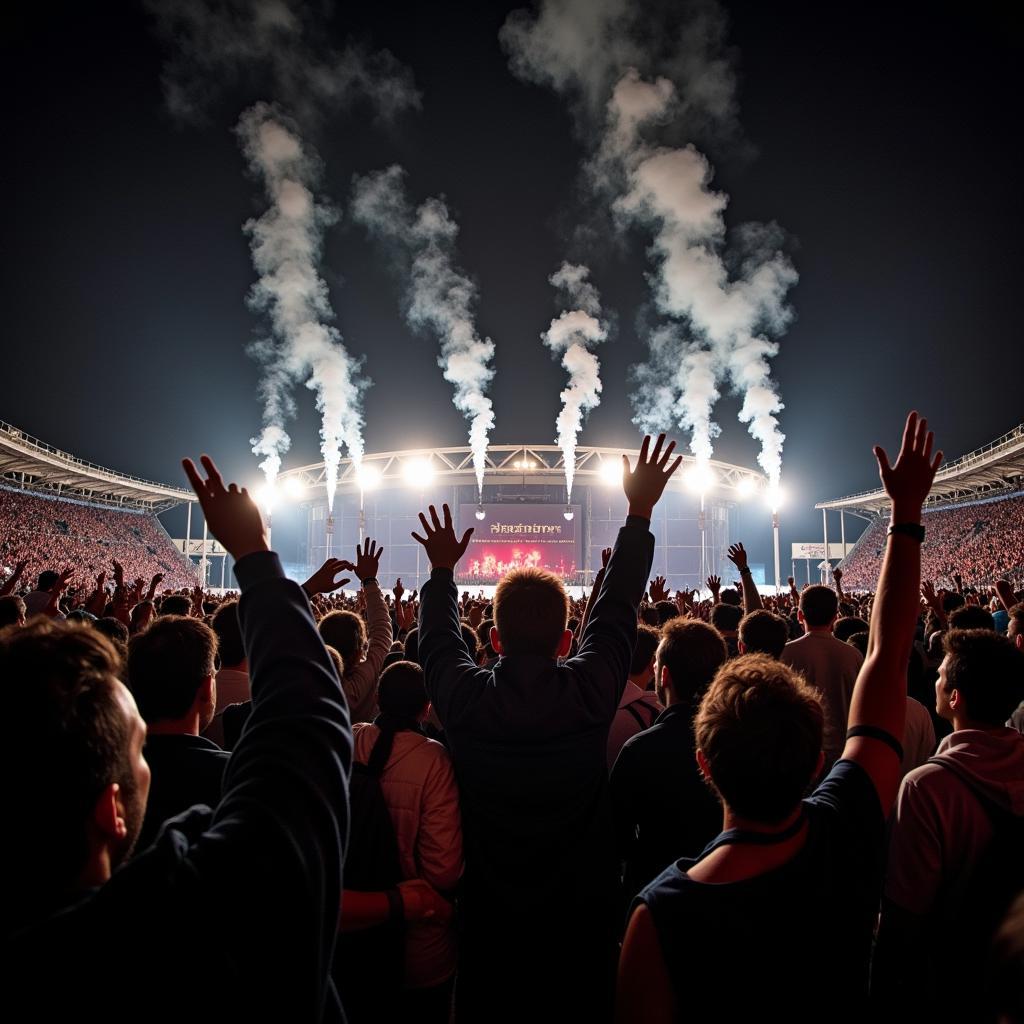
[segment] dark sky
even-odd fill
[[[1021,194],[1019,156],[1021,33],[1008,5],[981,1],[966,5],[728,3],[740,74],[740,118],[754,156],[714,152],[715,186],[731,194],[728,221],[775,220],[788,232],[800,282],[790,295],[798,317],[784,338],[773,371],[785,402],[784,541],[813,539],[821,529],[814,501],[874,485],[873,441],[895,445],[905,410],[914,406],[931,417],[945,451],[956,457],[1024,420],[1019,380]],[[21,5],[5,12],[3,93],[6,97],[2,279],[4,313],[2,418],[87,459],[154,479],[180,483],[179,456],[209,450],[233,476],[252,483],[258,474],[246,440],[258,429],[257,369],[243,350],[260,324],[243,299],[254,277],[240,224],[262,208],[229,129],[249,96],[225,97],[204,129],[180,128],[164,112],[159,77],[164,54],[140,6],[113,4]],[[315,141],[326,163],[324,190],[344,211],[352,174],[401,162],[416,199],[443,192],[460,224],[460,260],[480,284],[479,326],[497,343],[494,442],[551,443],[564,375],[538,339],[557,309],[546,278],[565,256],[581,151],[560,98],[511,77],[496,35],[512,5],[377,3],[339,6],[330,30],[338,40],[355,30],[408,65],[423,96],[423,109],[383,132],[362,113],[330,117]],[[343,219],[328,235],[324,269],[345,343],[375,383],[366,400],[367,451],[465,443],[465,425],[437,368],[435,341],[412,335],[400,317],[397,286],[363,232]],[[601,351],[605,394],[581,436],[581,444],[634,445],[625,376],[644,355],[635,320],[648,295],[642,239],[588,254],[606,305],[617,314],[618,332]],[[757,446],[736,419],[737,399],[724,398],[715,457],[755,467]],[[304,393],[287,466],[316,460],[318,416]],[[769,560],[768,516],[762,536],[747,538],[757,558]]]

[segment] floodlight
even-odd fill
[[[403,476],[406,482],[411,486],[417,487],[422,490],[432,482],[436,474],[429,457],[408,460],[403,467]]]
[[[287,476],[283,479],[281,489],[285,497],[291,500],[297,500],[301,499],[305,492],[305,487],[301,479],[296,476]]]
[[[257,505],[269,513],[278,497],[277,488],[273,481],[268,480],[263,484],[259,485],[253,489],[252,495]]]
[[[566,506],[566,507],[563,513],[563,516],[566,521],[572,521],[574,517],[574,513],[570,506]]]
[[[785,493],[777,482],[770,484],[766,492],[766,500],[770,509],[774,512],[778,511],[784,503],[786,497]]]
[[[359,466],[356,472],[355,477],[360,490],[364,491],[373,490],[379,485],[381,478],[380,472],[375,466],[363,464]]]
[[[475,512],[476,519],[481,521],[486,518],[486,513],[483,505],[479,504]]]
[[[602,482],[608,486],[617,486],[621,485],[623,478],[623,468],[622,463],[614,458],[608,458],[601,461],[598,471],[599,476]]]
[[[685,474],[686,487],[692,492],[701,495],[705,494],[716,484],[716,477],[714,473],[706,462],[695,462]]]
[[[736,486],[737,496],[741,499],[746,499],[752,496],[758,486],[754,477],[744,476],[739,481]]]

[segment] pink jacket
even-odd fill
[[[405,879],[422,878],[444,894],[454,889],[463,872],[462,836],[458,792],[450,756],[443,745],[416,732],[401,732],[396,735],[393,748],[381,779],[381,788],[395,828],[402,871]],[[422,922],[407,927],[405,978],[407,987],[416,988],[438,985],[450,977],[456,968],[457,948],[453,926]],[[370,723],[357,723],[353,726],[356,760],[365,764],[380,733],[378,727]]]

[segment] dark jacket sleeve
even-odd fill
[[[434,568],[429,581],[422,588],[420,599],[418,652],[424,671],[428,695],[442,725],[446,727],[450,716],[476,696],[491,674],[476,665],[463,639],[458,609],[458,594],[451,569]]]
[[[251,679],[252,711],[225,772],[222,797],[211,826],[192,847],[189,856],[223,928],[223,942],[246,967],[245,974],[273,1006],[281,992],[288,992],[294,1019],[321,1019],[325,1003],[334,997],[329,978],[342,891],[342,863],[348,828],[348,783],[352,754],[352,736],[348,713],[337,675],[320,637],[305,594],[297,584],[285,578],[276,553],[251,553],[234,568],[242,590],[239,615]]]
[[[565,663],[583,681],[586,691],[585,698],[610,723],[614,717],[626,683],[637,632],[637,614],[653,561],[654,539],[646,519],[631,516],[620,530],[608,566],[600,593],[594,605],[576,656]]]

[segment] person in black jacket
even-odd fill
[[[225,773],[222,798],[216,809],[194,808],[168,823],[152,847],[126,862],[145,810],[149,773],[141,752],[146,730],[130,693],[116,678],[116,656],[103,639],[80,628],[47,624],[0,637],[0,668],[9,710],[19,724],[4,747],[6,778],[25,778],[6,808],[20,829],[18,842],[5,844],[8,863],[4,921],[5,1004],[34,1019],[182,1020],[339,1021],[345,1019],[330,977],[342,888],[342,859],[347,840],[351,729],[340,685],[300,586],[285,579],[277,555],[269,551],[258,510],[245,491],[225,486],[213,462],[204,456],[205,480],[188,459],[184,464],[213,534],[233,556],[242,594],[239,613],[252,680],[252,716]]]
[[[427,689],[450,746],[461,794],[466,864],[461,904],[465,932],[456,995],[456,1016],[466,1020],[601,1020],[609,1015],[615,952],[617,872],[607,792],[606,740],[627,678],[637,627],[637,612],[652,564],[654,540],[648,528],[652,511],[679,462],[660,437],[652,454],[646,437],[635,470],[623,469],[629,508],[576,656],[563,660],[571,646],[565,591],[557,577],[534,570],[506,575],[495,594],[492,645],[501,657],[491,668],[480,668],[462,638],[453,569],[467,548],[472,529],[458,540],[448,507],[420,517],[426,536],[413,535],[425,548],[433,569],[421,593],[418,655],[426,673]]]

